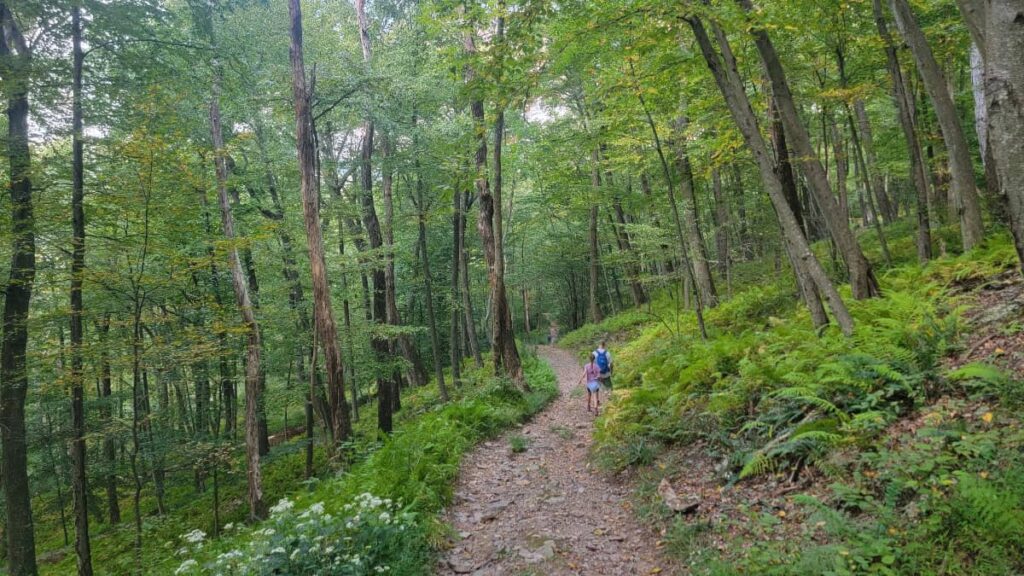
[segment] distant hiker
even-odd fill
[[[558,327],[556,323],[552,323],[549,328],[548,343],[549,345],[553,345],[556,343],[558,335]]]
[[[593,411],[595,415],[599,413],[600,403],[600,369],[596,360],[596,353],[591,353],[590,360],[584,367],[584,371],[579,382],[586,381],[587,399],[587,412]],[[592,403],[594,405],[592,410]]]
[[[597,348],[592,354],[600,371],[600,375],[599,379],[609,391],[612,389],[612,381],[611,379],[613,368],[612,358],[610,353],[606,348],[606,341],[602,340]]]

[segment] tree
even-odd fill
[[[83,312],[82,283],[85,264],[84,164],[83,156],[82,77],[84,55],[82,48],[81,5],[76,2],[72,8],[71,22],[73,66],[72,75],[72,164],[72,260],[70,296],[70,308],[72,424],[73,436],[71,449],[72,463],[72,490],[75,510],[76,548],[78,572],[81,576],[91,576],[93,571],[89,536],[86,435],[84,403],[84,383],[82,349],[83,343]]]
[[[35,262],[35,240],[28,124],[31,50],[6,2],[0,2],[0,77],[3,81],[7,107],[7,152],[9,167],[12,236],[11,263],[4,302],[2,348],[0,352],[0,441],[3,461],[0,476],[6,499],[8,571],[13,576],[33,575],[37,572],[34,529],[28,471],[28,451],[25,421],[25,406],[28,383],[26,352],[28,340],[28,317],[36,271]]]
[[[296,122],[296,138],[303,209],[312,279],[315,327],[322,350],[327,377],[328,395],[336,443],[342,443],[353,434],[345,395],[344,370],[337,340],[337,331],[331,301],[319,215],[317,177],[315,173],[316,155],[311,136],[312,118],[310,113],[303,58],[302,14],[299,0],[289,0],[290,32],[290,59],[292,75],[292,90]]]
[[[949,165],[952,178],[952,191],[956,198],[961,227],[961,234],[964,250],[970,250],[982,241],[984,234],[981,210],[974,178],[974,172],[969,150],[958,114],[947,89],[947,81],[927,42],[906,0],[890,0],[890,6],[899,29],[915,60],[926,91],[933,104],[946,148],[949,153]]]

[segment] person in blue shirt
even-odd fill
[[[597,348],[593,353],[596,364],[600,371],[600,380],[609,392],[612,388],[612,382],[611,378],[613,369],[612,357],[610,353],[606,348],[606,341],[602,340]]]

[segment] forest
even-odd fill
[[[1024,571],[1024,431],[1018,418],[1024,395],[1024,0],[0,0],[0,95],[3,99],[0,228],[3,321],[0,357],[0,554],[7,574],[468,574],[444,555],[471,537],[452,527],[463,456],[480,451],[541,452],[514,434],[507,449],[492,440],[569,397],[564,352],[581,361],[604,338],[616,352],[616,388],[594,426],[585,474],[631,475],[631,509],[657,532],[658,574],[1003,574]],[[698,515],[680,514],[666,493],[702,494]],[[577,574],[570,552],[558,551],[562,564],[507,573]],[[706,493],[724,491],[751,504],[722,511]]]

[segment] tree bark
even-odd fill
[[[715,230],[714,235],[716,258],[716,266],[722,278],[728,279],[730,271],[729,236],[728,232],[730,227],[729,209],[723,191],[721,174],[718,168],[712,168],[712,190],[714,202],[714,208],[712,212]]]
[[[866,109],[864,101],[858,98],[854,102],[854,111],[856,115],[860,140],[865,156],[864,164],[868,175],[868,181],[870,185],[870,192],[876,200],[881,215],[887,224],[897,220],[896,210],[885,189],[881,172],[878,167],[878,162],[875,151],[873,132]]]
[[[988,112],[989,144],[995,159],[999,185],[1006,193],[1010,228],[1021,265],[1024,271],[1024,136],[1024,60],[1021,56],[1024,52],[1024,7],[1019,0],[988,0],[985,4],[986,21],[984,33],[986,41],[986,101]]]
[[[307,238],[312,280],[314,308],[314,321],[319,342],[322,349],[328,384],[328,395],[336,443],[344,442],[353,433],[344,388],[344,369],[337,339],[337,332],[327,274],[322,234],[320,226],[317,181],[315,170],[316,158],[310,131],[312,122],[306,85],[302,48],[302,25],[300,0],[289,0],[290,30],[290,58],[292,74],[292,87],[296,118],[296,137],[304,220]]]
[[[11,215],[11,260],[4,302],[2,348],[0,352],[0,442],[2,446],[2,469],[0,475],[6,502],[6,532],[8,547],[8,569],[11,576],[33,575],[37,572],[33,518],[28,473],[25,404],[28,381],[26,358],[28,335],[27,321],[35,276],[35,242],[31,176],[31,161],[28,136],[28,77],[31,55],[11,12],[4,2],[0,2],[0,77],[4,82],[7,101],[8,132],[6,145],[9,164],[9,188]]]
[[[235,298],[246,332],[247,347],[245,385],[245,435],[249,516],[250,522],[264,518],[266,512],[263,500],[260,460],[260,441],[259,412],[261,377],[260,331],[237,247],[232,245],[228,252],[229,265]],[[217,190],[224,238],[230,243],[235,242],[236,237],[227,186],[228,173],[224,147],[220,108],[221,78],[221,66],[215,55],[211,63],[213,76],[209,112],[211,142],[213,147]]]
[[[452,191],[453,212],[452,217],[452,230],[451,279],[449,300],[451,311],[449,333],[449,358],[453,385],[458,386],[461,380],[461,371],[462,355],[459,343],[462,326],[461,321],[460,298],[460,275],[462,254],[460,249],[462,233],[460,223],[462,215],[462,193],[460,189],[460,182],[456,179]]]
[[[674,142],[677,170],[681,178],[680,187],[682,195],[684,223],[695,275],[695,282],[701,292],[701,301],[706,308],[714,308],[717,304],[718,298],[708,261],[706,245],[701,231],[697,209],[693,171],[685,140],[685,133],[689,120],[684,114],[676,119],[674,128],[676,132]]]
[[[426,207],[421,173],[418,158],[415,162],[416,172],[416,190],[418,217],[418,242],[422,265],[428,323],[430,336],[435,378],[438,384],[441,401],[447,402],[449,397],[444,378],[441,352],[435,311],[433,299],[433,291],[427,240]]]
[[[828,303],[839,326],[844,334],[853,335],[853,321],[840,296],[807,242],[786,200],[774,167],[738,73],[733,55],[725,35],[718,26],[713,24],[722,55],[717,54],[700,18],[691,16],[688,20],[707,63],[728,105],[730,111],[756,161],[763,181],[779,220],[795,261],[800,262],[818,290]]]
[[[493,311],[492,328],[493,354],[496,373],[508,376],[516,388],[527,389],[519,355],[514,336],[504,280],[504,258],[502,249],[501,146],[504,136],[504,121],[503,110],[499,108],[495,122],[494,179],[494,190],[493,195],[487,171],[487,132],[485,124],[483,99],[477,94],[473,94],[470,106],[477,146],[475,154],[475,184],[480,205],[477,225],[481,238],[487,265]],[[465,52],[471,56],[477,53],[472,30],[467,30],[463,39]],[[466,66],[466,84],[473,86],[476,80],[472,66]],[[503,20],[499,18],[499,43],[503,30]]]
[[[598,284],[600,260],[598,245],[598,201],[601,185],[600,170],[598,166],[598,153],[596,149],[591,153],[591,174],[593,194],[597,197],[593,200],[588,212],[588,245],[589,257],[588,261],[589,283],[589,309],[590,321],[595,324],[602,321],[603,317],[598,294]]]
[[[459,217],[460,232],[459,237],[459,251],[462,256],[460,261],[464,320],[469,351],[473,358],[475,366],[479,368],[483,367],[483,362],[479,344],[479,337],[477,333],[472,298],[469,270],[469,254],[466,246],[467,214],[474,200],[473,195],[467,191],[463,193],[463,202]]]
[[[821,211],[829,231],[846,263],[853,297],[859,299],[880,295],[880,291],[870,263],[864,255],[847,222],[843,217],[843,212],[833,196],[827,175],[812,145],[806,129],[800,121],[786,75],[773,44],[764,29],[754,26],[751,30],[759,55],[771,82],[773,96],[777,103],[788,141],[793,147],[807,181]],[[752,0],[736,0],[747,13],[754,11]]]
[[[72,253],[70,300],[71,379],[72,444],[71,448],[72,474],[72,490],[75,520],[77,567],[80,576],[91,576],[93,572],[89,531],[86,438],[86,428],[84,406],[84,383],[82,349],[83,343],[83,301],[82,286],[85,263],[84,168],[83,147],[82,77],[83,67],[81,5],[76,2],[72,8],[72,44],[73,48],[72,97]]]
[[[914,186],[916,202],[917,225],[916,244],[918,261],[923,264],[932,258],[930,225],[928,210],[928,185],[924,162],[917,134],[914,118],[913,103],[909,96],[905,79],[901,69],[895,45],[890,34],[881,5],[880,0],[873,0],[873,12],[877,28],[885,46],[886,57],[893,86],[892,95],[897,107],[901,127],[910,155],[910,179]]]
[[[983,240],[984,234],[981,209],[975,184],[973,167],[968,146],[958,114],[947,89],[947,81],[928,44],[906,0],[890,0],[889,4],[900,32],[906,41],[915,60],[925,88],[934,107],[945,145],[949,154],[949,167],[952,179],[953,192],[958,202],[957,208],[961,227],[961,234],[964,250],[970,250]]]

